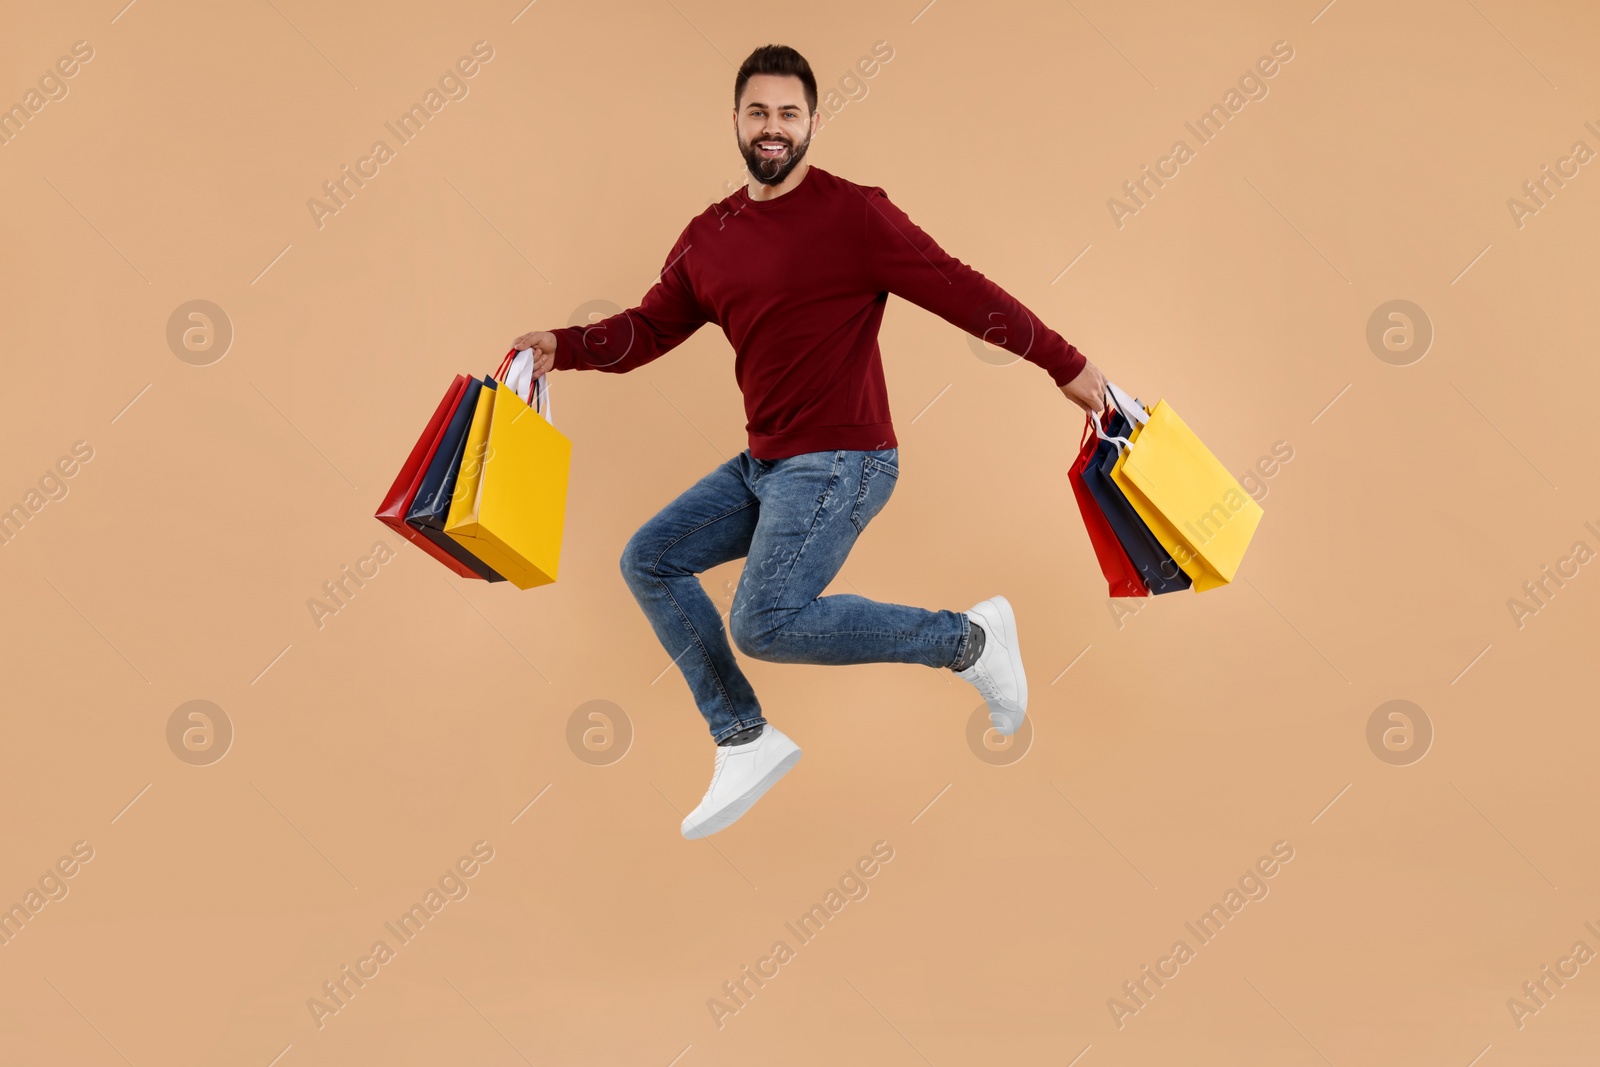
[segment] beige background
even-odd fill
[[[1505,202],[1600,124],[1600,14],[1576,0],[1157,4],[820,3],[794,8],[712,2],[383,4],[109,2],[11,5],[0,41],[0,102],[18,100],[79,39],[96,54],[0,153],[4,382],[0,400],[0,507],[18,503],[78,440],[95,454],[0,553],[5,704],[0,904],[16,902],[79,840],[95,855],[0,953],[0,1063],[94,1065],[966,1063],[1578,1064],[1600,1048],[1600,965],[1590,963],[1519,1029],[1506,1002],[1600,926],[1594,653],[1600,574],[1589,564],[1519,629],[1506,603],[1599,526],[1593,340],[1600,179],[1589,165],[1520,229]],[[713,327],[638,373],[557,375],[554,417],[576,446],[561,581],[526,593],[457,580],[371,516],[451,374],[490,372],[515,332],[564,324],[585,301],[638,302],[679,230],[741,171],[728,121],[734,63],[769,40],[799,47],[826,90],[882,40],[895,52],[813,143],[816,164],[888,193],[948,249],[1008,288],[1131,390],[1168,399],[1235,472],[1287,441],[1242,578],[1223,591],[1162,597],[1115,618],[1064,476],[1083,422],[1036,367],[981,359],[951,325],[895,299],[881,334],[903,465],[897,496],[864,536],[834,589],[955,610],[999,592],[1015,603],[1032,683],[1032,750],[1006,767],[981,761],[966,740],[977,694],[945,672],[888,664],[837,669],[747,664],[767,711],[808,753],[796,772],[729,832],[687,844],[677,825],[705,788],[713,753],[700,717],[616,570],[622,544],[661,505],[746,442],[727,342]],[[319,230],[305,205],[479,39],[495,50],[469,87]],[[1105,204],[1281,39],[1295,57],[1144,209],[1117,228]],[[1120,1030],[1106,1005],[1279,840],[1296,850],[1268,887]],[[495,859],[320,1030],[306,1004],[480,839]],[[1368,316],[1394,298],[1420,304],[1436,332],[1424,359],[1395,367],[1367,347]],[[194,298],[223,307],[236,337],[211,366],[180,362],[165,342],[168,316]],[[1367,719],[1394,698],[1420,705],[1436,733],[1422,761],[1390,766],[1367,747]],[[219,763],[182,763],[165,739],[173,709],[196,698],[222,707],[236,734]],[[635,735],[621,760],[593,767],[568,748],[568,717],[592,699],[615,703]],[[784,930],[879,840],[895,855],[810,945]],[[783,937],[797,955],[720,1029],[706,1003]],[[398,554],[319,630],[306,603],[382,540]],[[704,576],[725,609],[738,565]]]

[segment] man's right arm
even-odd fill
[[[695,296],[684,259],[692,247],[684,231],[668,255],[659,277],[638,306],[593,323],[551,330],[556,339],[553,370],[596,370],[623,374],[660,357],[684,341],[711,318]]]

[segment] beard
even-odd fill
[[[769,137],[759,138],[753,142],[739,141],[739,147],[751,176],[760,183],[769,186],[781,184],[804,157],[809,146],[810,135],[797,147],[786,137],[773,138]],[[762,140],[780,140],[788,147],[783,155],[769,158],[761,155],[756,146]]]

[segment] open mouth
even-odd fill
[[[756,145],[759,154],[767,158],[777,158],[788,150],[787,142],[771,141],[760,141]]]

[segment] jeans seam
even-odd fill
[[[658,566],[668,551],[689,536],[752,505],[756,501],[747,501],[711,518],[671,539],[661,550],[652,562],[649,569],[650,577],[659,583],[700,652],[728,712],[737,716],[737,710],[709,652],[690,618],[678,601],[665,577],[658,573]]]
[[[714,736],[714,742],[719,742],[737,732],[758,725],[765,725],[769,723],[763,715],[759,715],[754,719],[737,721],[731,726],[722,732]]]
[[[961,661],[965,655],[971,639],[971,618],[963,611],[960,615],[963,625],[962,633],[955,656],[946,666],[948,668]]]
[[[709,673],[717,688],[729,713],[737,715],[737,711],[705,644],[664,578],[654,576],[682,621],[702,655]]]
[[[857,519],[867,498],[869,485],[873,484],[868,475],[868,466],[881,473],[889,473],[891,477],[898,478],[898,470],[894,469],[870,456],[864,456],[864,463],[860,486],[855,504],[852,509],[850,517],[852,523],[856,528],[858,535],[864,532],[866,524],[858,522]]]
[[[868,636],[891,637],[909,642],[926,643],[936,643],[944,639],[937,637],[930,637],[898,631],[873,631],[853,630],[824,633],[803,632],[786,628],[781,631],[781,637],[819,638],[828,639],[844,636]]]
[[[850,514],[850,521],[857,531],[858,535],[864,531],[864,525],[856,520],[867,497],[868,488],[871,483],[869,476],[869,466],[872,462],[871,458],[864,456],[861,476],[857,495]]]
[[[824,512],[829,493],[833,491],[842,471],[845,450],[840,450],[835,453],[835,460],[828,485],[815,508],[812,521],[794,556],[789,562],[788,567],[779,586],[766,610],[772,611],[781,600],[787,584],[802,559],[814,536],[820,519]]]
[[[660,577],[656,571],[664,555],[683,540],[695,533],[738,512],[759,502],[755,500],[748,500],[722,513],[707,519],[698,525],[689,530],[685,531],[672,539],[665,545],[651,563],[650,572],[653,577]]]

